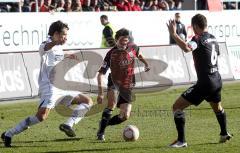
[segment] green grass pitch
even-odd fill
[[[201,153],[205,152],[212,153],[232,153],[239,152],[240,141],[240,94],[240,83],[231,83],[229,84],[224,84],[222,92],[222,99],[223,105],[227,114],[229,132],[235,135],[232,140],[224,144],[219,144],[219,127],[215,116],[207,102],[203,102],[199,107],[192,106],[186,110],[186,137],[189,147],[177,149],[167,147],[176,137],[176,133],[171,107],[175,99],[187,88],[170,89],[160,92],[137,95],[137,101],[133,103],[133,112],[131,118],[122,124],[116,126],[108,127],[106,131],[106,141],[102,143],[96,140],[96,134],[101,113],[96,114],[85,118],[79,124],[74,127],[78,136],[72,139],[65,136],[58,128],[59,124],[65,121],[66,117],[61,116],[54,109],[50,114],[49,118],[44,122],[32,127],[28,130],[18,135],[13,138],[13,148],[5,148],[0,140],[0,153],[73,153],[77,152],[90,153],[106,153],[110,152],[119,153],[159,153],[163,152],[172,153]],[[0,133],[11,127],[26,117],[35,113],[37,109],[37,102],[24,102],[26,103],[0,104]],[[125,142],[122,138],[122,129],[129,124],[136,125],[140,131],[140,137],[138,141],[134,142]],[[113,112],[118,114],[118,108]]]

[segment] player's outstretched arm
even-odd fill
[[[98,87],[98,95],[97,100],[98,104],[102,104],[103,102],[104,95],[103,92],[102,81],[103,73],[99,72],[97,77]]]
[[[176,24],[175,20],[169,20],[169,22],[167,24],[168,29],[171,36],[176,42],[179,47],[185,52],[189,52],[192,51],[191,48],[189,48],[187,43],[179,37],[177,33],[176,32]]]
[[[142,54],[140,54],[139,53],[138,58],[143,64],[144,62],[145,68],[145,72],[149,71],[150,70],[149,66],[147,62],[144,58]]]

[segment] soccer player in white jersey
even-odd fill
[[[60,124],[59,129],[64,132],[67,136],[72,137],[76,136],[74,130],[72,129],[73,125],[78,123],[90,108],[92,104],[92,99],[80,93],[71,93],[58,89],[51,83],[50,78],[51,74],[51,70],[60,62],[65,58],[75,59],[76,61],[77,57],[73,54],[69,55],[65,54],[61,48],[61,47],[67,40],[67,31],[69,30],[68,25],[60,21],[56,21],[51,24],[48,32],[49,38],[40,45],[39,51],[41,58],[41,67],[38,81],[39,85],[40,103],[36,115],[30,116],[21,121],[19,124],[3,133],[2,133],[1,137],[4,142],[5,147],[11,147],[12,137],[22,132],[27,129],[31,126],[39,123],[45,120],[50,112],[55,106],[59,102],[59,98],[66,106],[70,106],[73,104],[77,104],[77,107],[74,108],[72,114],[64,124]]]

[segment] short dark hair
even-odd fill
[[[107,15],[101,15],[100,18],[103,19],[108,20],[108,19]]]
[[[192,17],[191,25],[192,23],[192,25],[196,25],[201,29],[205,29],[207,26],[207,20],[205,16],[201,14],[196,14],[196,15]]]
[[[180,13],[178,12],[176,13],[174,14],[176,15],[180,15]]]
[[[125,37],[129,37],[130,35],[130,34],[129,30],[128,30],[124,28],[121,29],[116,32],[115,39],[117,40],[120,38],[118,37],[124,36]]]
[[[49,36],[53,36],[55,32],[59,32],[59,33],[63,31],[63,30],[65,27],[68,31],[69,29],[69,28],[67,24],[62,22],[63,21],[57,20],[59,21],[54,22],[50,25],[48,34]]]

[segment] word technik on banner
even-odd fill
[[[70,28],[67,42],[63,49],[95,48],[99,48],[101,43],[103,25],[102,27],[99,19],[102,13],[98,12],[81,12],[79,13],[53,13],[55,14],[47,13],[7,13],[1,14],[0,18],[1,22],[0,27],[0,52],[12,52],[38,50],[40,43],[46,39],[49,26],[52,22],[60,19],[67,23]],[[140,46],[169,45],[169,34],[166,25],[168,20],[174,17],[174,11],[157,11],[147,12],[143,12],[103,12],[108,15],[108,16],[111,23],[115,28],[117,30],[123,27],[127,28],[132,31],[135,43]],[[214,34],[219,42],[223,42],[230,40],[240,40],[240,25],[237,20],[232,20],[232,14],[234,14],[236,18],[240,18],[240,14],[238,12],[230,11],[215,12],[201,11],[181,11],[182,21],[186,26],[188,33],[188,41],[194,35],[191,26],[191,17],[197,13],[203,13],[208,19],[208,28],[210,33]],[[216,16],[221,16],[221,20],[217,20]],[[231,45],[231,41],[229,41],[228,46]],[[128,20],[126,20],[126,16],[128,16]],[[237,45],[240,45],[239,41]]]

